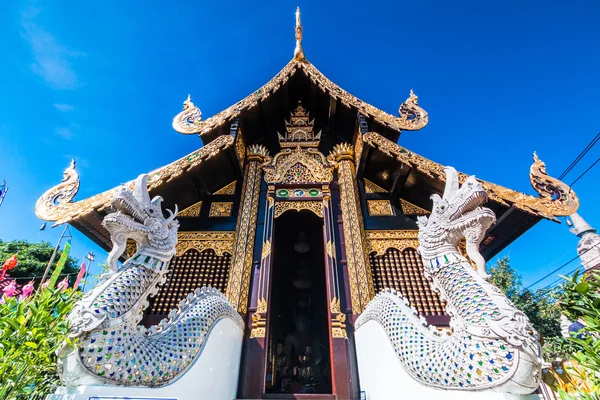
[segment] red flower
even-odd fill
[[[13,269],[17,266],[18,263],[16,255],[14,255],[12,256],[4,262],[3,269],[5,271]]]

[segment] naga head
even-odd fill
[[[117,271],[117,260],[124,253],[127,243],[127,239],[134,239],[139,249],[143,248],[145,253],[165,261],[169,260],[175,252],[179,223],[175,220],[178,210],[176,205],[174,212],[167,210],[169,216],[165,218],[161,205],[163,199],[159,195],[151,200],[147,187],[148,175],[142,174],[135,181],[133,191],[122,185],[111,200],[111,206],[115,211],[105,216],[102,224],[110,233],[113,248],[108,257],[108,264],[112,271]]]
[[[446,183],[442,198],[436,194],[432,195],[433,207],[430,217],[418,217],[420,247],[419,251],[424,258],[431,259],[446,252],[457,251],[459,241],[464,237],[467,244],[467,254],[477,265],[480,274],[485,275],[485,262],[478,249],[486,231],[496,220],[495,215],[490,209],[481,206],[489,199],[486,191],[474,176],[470,176],[463,185],[459,187],[458,173],[453,167],[445,167]]]

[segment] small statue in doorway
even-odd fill
[[[301,391],[305,393],[314,391],[321,383],[321,362],[322,360],[319,341],[315,334],[310,330],[310,321],[307,315],[302,314],[296,317],[295,323],[296,327],[295,332],[287,335],[285,339],[285,352],[289,359],[294,361],[293,375],[295,379],[301,386]]]

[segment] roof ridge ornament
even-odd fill
[[[296,40],[296,46],[294,52],[294,59],[300,61],[305,60],[304,50],[303,49],[302,44],[303,32],[303,28],[301,22],[300,7],[298,6],[295,14],[296,16],[295,36]]]
[[[76,163],[74,159],[72,159],[69,166],[64,170],[62,182],[48,190],[37,200],[35,207],[35,212],[39,218],[48,221],[55,221],[60,214],[61,208],[72,201],[72,200],[78,192],[80,185],[79,175],[75,169]]]
[[[281,135],[278,131],[278,140],[282,148],[301,147],[315,148],[319,146],[321,135],[321,130],[316,135],[314,132],[314,118],[310,120],[310,112],[303,107],[301,101],[298,101],[298,104],[295,110],[290,113],[290,120],[285,120],[285,127],[286,131],[285,135]]]
[[[560,180],[548,175],[546,169],[546,164],[537,156],[536,152],[533,152],[533,163],[530,168],[530,182],[532,186],[540,196],[541,198],[549,200],[553,203],[564,207],[571,212],[562,211],[563,214],[553,214],[556,215],[571,215],[579,208],[579,200],[572,188]]]
[[[202,118],[201,110],[192,102],[190,93],[187,98],[183,103],[183,110],[174,117],[172,124],[173,128],[178,132],[184,134],[193,134],[201,131],[203,123],[201,122]]]

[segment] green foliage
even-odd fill
[[[42,276],[51,257],[54,249],[51,244],[47,242],[35,243],[30,243],[24,240],[15,240],[8,242],[4,242],[0,240],[0,263],[4,263],[4,261],[16,253],[18,261],[17,268],[9,271],[9,275],[13,278],[38,276]],[[78,262],[75,258],[69,257],[62,271],[61,278],[66,274],[70,274],[77,273],[79,269]],[[60,253],[62,249],[59,249],[48,277],[54,269],[60,257]],[[75,275],[72,275],[69,280],[70,284],[73,284],[75,280]],[[19,283],[24,284],[28,283],[21,280]],[[34,283],[38,284],[41,278]]]
[[[573,358],[581,367],[587,383],[590,387],[590,394],[583,391],[579,391],[580,398],[587,399],[597,399],[593,393],[600,393],[600,273],[581,275],[578,270],[571,278],[566,278],[565,290],[560,305],[562,312],[572,321],[580,320],[585,324],[584,328],[575,336],[568,338],[569,342],[578,348],[578,352],[574,353]]]
[[[56,369],[56,350],[60,348],[68,333],[68,324],[65,317],[71,310],[80,293],[69,290],[63,294],[56,290],[48,289],[21,301],[16,298],[5,299],[5,303],[0,305],[0,378],[0,399],[7,400],[36,399],[43,399],[54,390],[59,381]]]
[[[531,322],[543,339],[549,338],[560,337],[561,333],[560,328],[560,310],[556,302],[557,294],[553,290],[541,289],[534,292],[522,287],[521,277],[517,271],[511,267],[509,257],[502,257],[489,271],[491,276],[490,282],[502,290],[509,299],[513,302],[516,307],[527,315]]]

